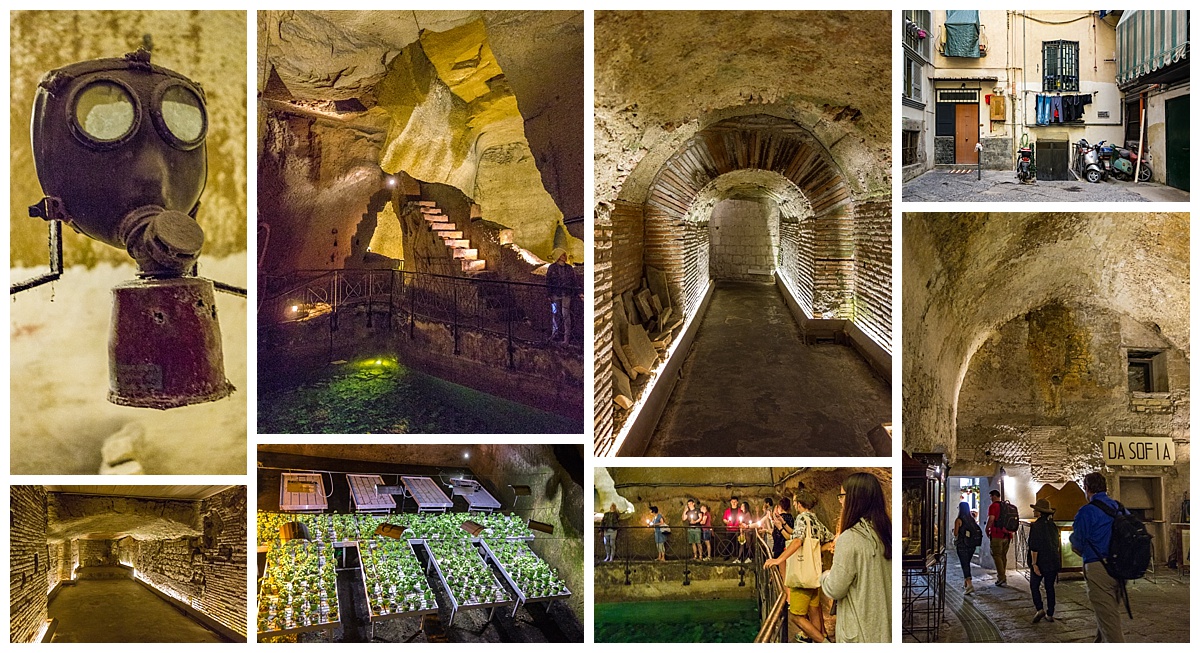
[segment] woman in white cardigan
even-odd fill
[[[840,643],[869,642],[891,642],[891,523],[883,490],[877,478],[870,473],[854,473],[842,483],[840,533],[835,543],[835,551],[831,569],[822,575],[821,584],[823,592],[837,602],[836,641]]]

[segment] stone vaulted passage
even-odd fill
[[[723,281],[718,281],[695,342],[683,366],[680,378],[645,454],[659,456],[776,455],[791,451],[817,456],[873,455],[865,433],[890,417],[890,389],[852,349],[831,343],[808,345],[775,284]]]
[[[11,487],[10,612],[10,641],[15,642],[245,642],[247,574],[246,490],[244,486],[92,486],[15,486]]]

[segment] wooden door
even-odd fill
[[[979,126],[979,107],[977,103],[963,103],[955,105],[955,135],[956,139],[955,152],[955,163],[960,164],[976,164],[978,155],[974,149],[978,142]]]

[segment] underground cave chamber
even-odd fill
[[[595,594],[595,641],[599,643],[663,642],[750,643],[794,642],[800,630],[788,616],[790,596],[784,583],[784,566],[764,568],[765,561],[781,554],[787,537],[776,537],[776,522],[794,524],[796,496],[804,496],[816,518],[834,534],[838,533],[841,485],[852,473],[865,472],[876,477],[885,496],[890,496],[891,470],[882,468],[679,468],[597,467],[595,471],[593,506],[593,590]],[[837,637],[836,617],[829,613],[834,603],[826,597],[820,602],[828,633]],[[670,526],[670,533],[656,537],[656,513]],[[830,568],[833,556],[824,554],[822,568]],[[891,593],[882,584],[876,590]]]
[[[11,642],[246,642],[247,574],[246,492],[244,486],[11,486],[10,565],[13,581],[10,594]]]
[[[582,642],[582,445],[541,445],[263,445],[259,447],[258,496],[258,641],[323,642]]]
[[[262,300],[259,306],[260,427],[266,432],[578,432],[582,427],[583,266],[582,177],[582,12],[412,12],[265,12],[259,16],[265,45],[260,63],[259,276]],[[358,374],[358,365],[388,359],[406,376]],[[354,400],[370,398],[372,415],[361,419]],[[359,386],[348,403],[339,391],[349,379]]]
[[[1190,255],[1188,215],[1173,213],[925,213],[904,215],[904,449],[912,458],[937,461],[949,509],[935,514],[929,551],[943,551],[961,500],[986,518],[991,490],[1018,507],[1021,523],[1007,555],[1007,581],[1025,592],[1030,574],[1025,555],[1036,501],[1049,500],[1062,537],[1071,534],[1076,513],[1087,502],[1082,478],[1096,471],[1104,477],[1108,494],[1143,522],[1152,539],[1152,563],[1146,575],[1126,584],[1136,621],[1122,620],[1126,636],[1152,642],[1185,640],[1190,584],[1186,568],[1190,534]],[[945,611],[906,604],[906,639],[925,641],[1044,641],[1044,633],[1030,627],[1025,602],[1017,610],[991,582],[999,578],[990,542],[985,538],[970,566],[978,586],[989,585],[968,601],[960,599],[963,576],[958,564],[948,564],[934,582],[918,581],[926,598],[945,601]],[[1062,618],[1056,622],[1060,641],[1093,641],[1096,627],[1087,598],[1080,557],[1064,545],[1057,593]],[[916,543],[921,527],[918,519],[905,520],[914,529],[904,537]]]

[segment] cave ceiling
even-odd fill
[[[265,107],[276,115],[302,116],[313,121],[304,137],[314,135],[320,151],[294,150],[292,157],[316,159],[319,168],[288,180],[288,167],[301,168],[303,163],[282,163],[285,188],[299,189],[311,183],[314,198],[334,188],[357,196],[349,205],[329,200],[307,213],[337,212],[336,216],[317,216],[331,226],[356,218],[380,172],[404,172],[423,182],[451,185],[482,206],[485,218],[513,228],[520,244],[544,256],[552,249],[554,231],[564,216],[582,216],[582,12],[480,11],[328,12],[269,11],[260,15],[260,84]],[[286,137],[273,144],[268,137],[266,149],[293,146]],[[306,213],[282,207],[275,215]],[[268,152],[286,160],[289,153]]]

